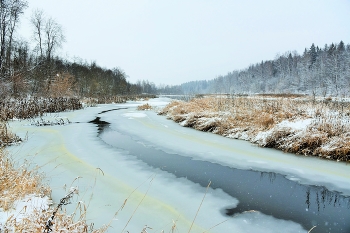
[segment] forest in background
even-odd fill
[[[28,1],[22,0],[0,0],[1,7],[0,14],[0,98],[9,97],[21,98],[30,96],[43,97],[76,97],[80,98],[91,97],[99,99],[117,96],[134,95],[145,93],[152,94],[199,94],[216,93],[239,94],[264,93],[293,93],[323,96],[348,96],[350,83],[350,44],[345,45],[343,41],[320,47],[313,44],[300,55],[295,51],[277,55],[275,59],[262,61],[242,70],[236,70],[210,80],[192,81],[178,85],[156,85],[152,82],[145,80],[130,83],[127,79],[127,74],[121,69],[117,67],[110,69],[104,68],[93,62],[88,63],[82,59],[68,60],[58,56],[58,52],[66,40],[60,24],[40,10],[33,11],[30,20],[32,27],[32,36],[31,41],[24,41],[17,30],[24,11],[28,6]]]
[[[287,52],[281,55],[277,55],[275,59],[265,61],[252,65],[245,69],[230,72],[226,75],[211,80],[195,81],[188,82],[180,85],[160,87],[158,91],[165,94],[200,94],[215,93],[238,94],[265,93],[293,93],[323,96],[334,96],[341,97],[350,95],[350,45],[341,41],[338,43],[332,43],[321,48],[313,44],[300,55],[296,52]]]
[[[28,7],[28,1],[22,0],[0,0],[0,98],[10,97],[21,98],[29,96],[44,97],[92,97],[96,98],[120,95],[132,95],[144,93],[155,93],[155,85],[147,81],[140,81],[134,84],[127,81],[127,76],[123,70],[117,67],[112,69],[107,69],[100,66],[94,62],[88,63],[82,60],[72,62],[62,58],[57,55],[59,50],[65,42],[65,37],[61,25],[52,18],[46,15],[43,11],[39,10],[33,11],[30,20],[32,28],[32,36],[31,41],[27,41],[21,38],[20,32],[17,31],[25,9]]]

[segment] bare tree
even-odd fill
[[[20,16],[20,15],[24,13],[24,10],[28,5],[26,1],[18,0],[12,0],[10,4],[10,15],[9,19],[8,36],[8,43],[6,55],[7,66],[9,70],[11,76],[14,75],[14,70],[12,69],[11,64],[13,49],[14,33],[19,22]]]
[[[0,70],[2,75],[4,75],[4,67],[6,63],[9,66],[11,58],[13,40],[14,38],[14,33],[16,28],[18,24],[20,15],[23,14],[23,10],[27,7],[27,2],[23,0],[0,0]]]
[[[65,38],[63,34],[61,26],[55,21],[51,18],[50,18],[46,21],[45,28],[45,40],[46,48],[45,46],[46,51],[46,55],[47,59],[51,59],[52,56],[55,49],[60,48],[65,40]]]
[[[44,55],[49,61],[52,58],[54,51],[62,46],[63,42],[65,42],[65,38],[63,34],[62,27],[52,18],[46,18],[42,10],[37,9],[33,13],[31,19],[31,23],[34,29],[33,35],[35,40],[37,44],[37,48],[39,51],[40,55],[43,59]]]
[[[60,48],[65,40],[61,26],[52,18],[46,18],[42,10],[35,10],[32,15],[31,21],[34,31],[33,30],[34,39],[38,45],[36,47],[39,53],[39,59],[40,69],[36,78],[40,80],[39,85],[41,85],[41,91],[48,94],[52,81],[54,81],[57,71],[55,71],[54,63],[52,62],[55,50]]]
[[[0,69],[1,75],[3,72],[3,63],[5,56],[6,39],[7,27],[8,25],[9,9],[8,10],[9,1],[5,0],[0,0]]]
[[[34,39],[37,43],[37,48],[38,48],[40,53],[40,57],[43,57],[43,44],[42,33],[44,26],[44,14],[42,10],[38,10],[38,9],[34,11],[31,18],[31,24],[32,24],[34,28],[34,32],[33,33]]]

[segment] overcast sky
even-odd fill
[[[66,42],[60,52],[61,56],[66,57],[73,61],[74,57],[78,57],[89,62],[94,61],[101,66],[107,68],[120,67],[128,76],[128,80],[132,82],[139,80],[146,79],[157,84],[177,84],[195,80],[212,79],[220,75],[224,75],[231,71],[247,68],[251,64],[275,58],[276,54],[296,50],[299,54],[313,43],[322,47],[326,44],[337,43],[343,40],[345,44],[350,43],[350,0],[230,0],[103,0],[99,1],[85,0],[29,0],[29,6],[22,21],[22,27],[19,33],[29,39],[30,30],[28,22],[33,9],[42,9],[46,15],[52,17],[63,26]]]

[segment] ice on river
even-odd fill
[[[263,233],[274,232],[308,232],[297,223],[279,219],[256,212],[250,212],[231,217],[224,216],[219,209],[238,205],[238,200],[228,195],[221,190],[209,188],[202,205],[201,204],[206,189],[183,178],[177,178],[172,174],[150,167],[129,155],[127,151],[117,150],[102,142],[97,136],[97,127],[89,122],[99,116],[104,121],[111,123],[110,127],[142,139],[167,152],[191,156],[199,160],[205,160],[237,168],[278,172],[300,182],[323,186],[350,195],[350,176],[349,167],[344,164],[310,158],[306,159],[269,149],[259,148],[245,141],[233,140],[183,127],[151,111],[137,112],[136,106],[147,102],[153,106],[165,105],[169,99],[156,99],[147,101],[131,102],[124,104],[102,105],[77,111],[60,113],[60,117],[67,117],[73,124],[62,126],[37,127],[28,125],[27,121],[17,121],[11,123],[12,130],[22,137],[28,134],[28,141],[9,149],[18,158],[31,160],[34,165],[42,166],[41,170],[46,173],[47,181],[53,189],[53,200],[57,202],[67,191],[65,187],[78,186],[81,194],[73,199],[76,203],[82,199],[88,206],[88,220],[98,226],[112,222],[110,232],[120,232],[124,229],[130,232],[140,232],[145,225],[151,227],[148,232],[169,232],[175,223],[179,233],[188,231],[199,209],[191,232],[202,232],[211,229],[207,232],[259,232]],[[126,107],[122,110],[106,112],[98,115],[101,111]],[[73,204],[67,207],[69,212],[76,208]],[[124,209],[115,214],[125,204]],[[47,118],[58,116],[53,114]]]
[[[171,153],[179,153],[188,154],[197,159],[215,162],[220,164],[237,168],[258,170],[259,171],[276,172],[293,178],[298,177],[300,183],[325,186],[330,190],[334,190],[342,193],[345,195],[350,195],[350,166],[345,163],[341,163],[333,161],[327,161],[312,157],[308,158],[286,153],[273,149],[265,148],[261,148],[251,143],[240,140],[232,140],[210,133],[206,133],[183,127],[178,127],[178,124],[169,120],[164,117],[159,117],[153,112],[144,112],[148,117],[141,120],[135,120],[121,121],[120,115],[126,113],[116,112],[113,116],[109,115],[102,118],[106,120],[114,122],[111,127],[130,133],[137,132],[137,136],[149,141],[156,145],[161,149]],[[283,122],[282,125],[297,129],[301,127],[306,127],[310,120],[305,120],[300,122]]]
[[[139,118],[146,117],[148,116],[144,113],[140,112],[128,112],[130,113],[126,113],[122,115],[131,119],[134,118]]]

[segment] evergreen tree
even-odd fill
[[[345,50],[345,46],[343,42],[344,41],[340,41],[339,46],[338,44],[337,51],[340,52],[344,52]]]
[[[311,68],[316,61],[317,55],[316,48],[313,42],[312,44],[309,51],[310,59],[310,64],[309,68]]]
[[[328,55],[333,55],[336,50],[336,47],[333,42],[329,47],[328,51]]]
[[[316,50],[317,55],[319,55],[322,50],[321,50],[317,45]]]

